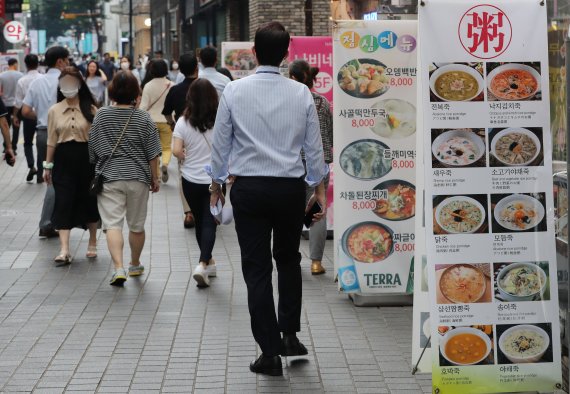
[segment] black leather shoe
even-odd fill
[[[39,233],[39,237],[52,238],[58,237],[59,235],[59,234],[56,230],[52,229],[44,230],[40,229]]]
[[[250,364],[250,371],[256,373],[263,374],[271,376],[282,376],[283,374],[282,364],[280,356],[269,357],[262,354],[258,359]]]
[[[35,167],[31,167],[33,168],[30,168],[28,173],[26,179],[27,182],[31,182],[33,179],[33,178],[37,173],[38,172],[36,168]]]
[[[285,357],[303,356],[308,354],[308,350],[306,348],[299,340],[294,334],[290,335],[284,334],[282,341],[282,350],[281,355]]]

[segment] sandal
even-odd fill
[[[65,266],[71,264],[72,260],[72,256],[69,254],[60,254],[62,255],[58,255],[54,260],[56,264],[57,267]]]
[[[86,256],[87,258],[92,259],[97,258],[97,247],[96,245],[94,246],[88,246]]]

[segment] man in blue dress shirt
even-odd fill
[[[311,93],[306,86],[280,75],[279,66],[288,55],[290,35],[279,22],[270,22],[257,30],[253,49],[259,65],[256,74],[228,84],[222,95],[215,124],[210,173],[213,180],[211,187],[211,206],[215,205],[221,197],[221,185],[230,175],[235,177],[231,197],[242,261],[242,269],[248,292],[248,301],[253,335],[263,354],[249,366],[252,372],[278,376],[282,374],[281,356],[302,356],[307,354],[307,349],[295,336],[300,330],[302,295],[300,240],[305,212],[317,201],[323,209],[314,216],[314,222],[323,218],[326,207],[324,181],[329,169],[325,163],[317,113]],[[278,275],[279,304],[277,314],[275,310],[272,284],[273,258],[275,259]],[[304,199],[305,182],[317,189],[306,207]],[[305,153],[307,166],[306,173],[300,154],[302,148]]]

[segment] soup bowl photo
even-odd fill
[[[356,224],[348,228],[342,236],[341,243],[344,253],[352,258],[355,262],[366,263],[378,263],[388,258],[394,252],[393,232],[390,228],[380,223],[370,221]]]
[[[500,162],[507,166],[526,166],[533,162],[539,156],[541,149],[541,143],[538,137],[528,129],[520,128],[507,128],[497,133],[491,142],[490,151],[493,156]],[[513,137],[520,134],[519,142],[515,142]]]
[[[439,203],[435,211],[435,219],[440,228],[446,232],[452,234],[471,234],[477,232],[486,220],[486,212],[482,204],[473,198],[465,196],[453,196],[445,199]],[[465,220],[469,225],[464,230],[458,229],[456,223]],[[478,220],[472,219],[468,216],[476,216]],[[453,218],[448,217],[452,214]],[[465,211],[464,215],[461,211]],[[450,224],[450,221],[455,222]]]
[[[497,67],[490,72],[487,77],[488,91],[490,95],[500,100],[509,101],[522,101],[531,99],[541,90],[540,79],[540,74],[534,68],[527,65],[514,63],[509,63]],[[529,79],[532,86],[525,87],[523,84],[525,79]],[[499,84],[497,81],[505,76],[503,84]],[[508,73],[514,74],[511,78],[507,77]],[[501,87],[504,92],[499,90]]]
[[[502,269],[497,277],[496,281],[498,290],[502,298],[506,301],[530,301],[544,294],[547,286],[547,276],[544,270],[536,264],[528,263],[513,263]],[[517,284],[513,289],[506,287],[515,281]],[[518,277],[509,278],[516,275]],[[524,273],[530,273],[530,276]]]
[[[482,75],[474,69],[466,65],[460,64],[449,64],[444,66],[443,66],[434,71],[430,77],[430,88],[434,95],[443,101],[469,101],[480,95],[484,87],[484,81]],[[478,85],[472,90],[471,94],[466,94],[464,99],[450,99],[443,96],[437,87],[436,83],[440,77],[447,76],[458,72],[462,72],[467,74],[473,78]]]
[[[481,159],[485,152],[485,144],[482,139],[474,133],[464,130],[449,130],[436,137],[432,145],[432,154],[444,167],[459,167],[471,165]]]
[[[545,208],[536,198],[522,194],[509,195],[498,202],[495,207],[493,214],[496,222],[504,228],[513,231],[525,231],[533,229],[541,223],[545,216]]]
[[[550,338],[546,331],[537,326],[531,325],[517,325],[506,330],[499,339],[498,344],[500,350],[510,362],[517,364],[522,363],[534,363],[540,360],[546,352],[550,344]],[[533,347],[530,343],[541,344]],[[520,350],[524,348],[528,350]]]
[[[475,365],[486,359],[489,355],[492,349],[492,342],[488,335],[480,330],[470,327],[458,327],[447,332],[440,340],[440,351],[442,355],[447,361],[453,365],[460,366]],[[476,345],[471,348],[471,344]]]

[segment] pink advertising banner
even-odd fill
[[[333,92],[332,88],[333,84],[332,75],[332,37],[292,37],[289,49],[289,62],[301,58],[306,60],[312,67],[318,67],[320,71],[317,77],[313,90],[325,97],[332,103],[333,99]]]

